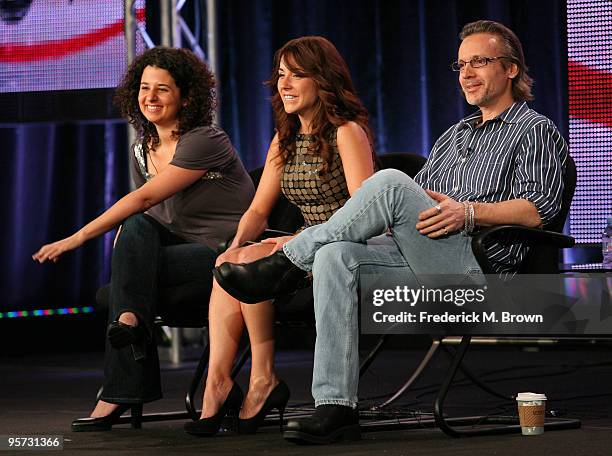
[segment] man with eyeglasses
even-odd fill
[[[386,277],[403,277],[406,283],[418,284],[417,277],[431,274],[468,275],[481,272],[471,250],[471,234],[477,227],[510,224],[539,227],[551,220],[560,210],[564,167],[568,152],[566,143],[551,120],[529,109],[525,101],[531,100],[531,79],[528,75],[520,42],[514,33],[502,24],[490,21],[478,21],[466,25],[462,31],[458,59],[451,66],[458,74],[461,87],[467,102],[479,109],[447,130],[436,142],[424,167],[413,180],[398,170],[383,170],[366,180],[353,197],[324,224],[307,228],[272,255],[251,264],[221,264],[215,272],[216,281],[231,294],[235,292],[253,303],[271,299],[291,290],[308,272],[312,271],[317,335],[312,388],[316,411],[311,417],[289,421],[283,434],[286,439],[299,443],[325,443],[359,437],[357,402],[359,371],[358,338],[358,286],[360,274],[375,274]],[[516,272],[526,252],[524,244],[507,240],[488,246],[488,255],[498,273],[507,275]]]

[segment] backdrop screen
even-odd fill
[[[607,215],[612,215],[612,0],[568,0],[567,6],[568,28],[568,62],[570,129],[570,153],[577,163],[578,177],[577,187],[570,213],[570,233],[580,243],[600,243]]]
[[[111,88],[116,86],[125,70],[126,54],[124,35],[124,0],[14,0],[0,2],[0,93]],[[137,0],[136,4],[138,21],[144,21],[144,0]]]

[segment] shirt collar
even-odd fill
[[[491,120],[489,121],[499,120],[505,123],[510,124],[514,124],[518,122],[522,115],[529,109],[525,100],[520,102],[514,102],[511,106]],[[481,118],[482,114],[481,110],[477,110],[477,111],[469,115],[460,121],[460,124],[464,125],[466,124],[471,126],[475,120]]]

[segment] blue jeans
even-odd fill
[[[415,227],[420,212],[437,204],[421,187],[403,172],[391,169],[380,171],[365,181],[362,186],[326,223],[307,228],[284,246],[284,252],[295,265],[306,271],[312,271],[316,327],[317,334],[312,389],[315,405],[331,404],[357,407],[358,396],[359,364],[358,341],[358,283],[360,274],[383,274],[391,278],[401,278],[406,283],[418,283],[416,278],[421,275],[436,274],[466,275],[481,272],[471,250],[471,239],[456,233],[440,239],[431,239],[419,233]],[[389,229],[392,234],[384,234]]]
[[[190,243],[170,231],[147,214],[136,214],[125,220],[113,251],[109,303],[109,322],[114,321],[124,312],[132,312],[136,314],[141,325],[146,328],[147,338],[142,344],[130,345],[120,349],[113,348],[107,338],[105,356],[105,378],[101,400],[113,403],[140,403],[158,399],[162,397],[157,347],[152,336],[154,319],[159,312],[164,313],[164,304],[158,300],[162,287],[178,289],[193,288],[194,294],[202,296],[202,300],[208,300],[212,284],[212,275],[216,254],[211,248],[197,243]]]

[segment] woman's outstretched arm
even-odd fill
[[[142,212],[161,202],[190,185],[205,174],[206,170],[193,170],[181,168],[173,165],[169,165],[151,180],[122,198],[98,217],[67,238],[42,246],[31,258],[41,263],[50,260],[56,262],[64,253],[79,247],[86,241],[107,232],[131,215]]]

